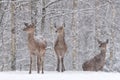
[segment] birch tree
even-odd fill
[[[46,4],[46,0],[42,0],[42,13],[41,26],[41,32],[45,32],[42,30],[44,30],[45,24],[45,18],[46,10],[45,6]]]
[[[73,61],[72,62],[73,70],[76,70],[76,58],[77,54],[76,47],[76,12],[75,12],[77,9],[77,0],[73,0],[73,11],[74,11],[72,15],[72,31],[73,29],[72,33],[73,39],[72,37],[73,41],[72,39],[73,43],[73,49],[72,56],[73,60],[72,58]]]
[[[16,42],[15,29],[15,4],[14,0],[12,0],[11,5],[11,70],[16,70]]]
[[[1,5],[2,3],[1,2],[3,1],[1,0],[0,1],[0,7],[1,9]]]
[[[31,8],[31,22],[35,24],[37,24],[37,18],[36,20],[37,14],[38,10],[37,12],[37,6],[38,0],[31,0],[30,6]]]
[[[50,0],[50,2],[46,4],[47,1],[46,0],[42,0],[42,12],[41,25],[41,33],[44,32],[45,23],[46,13],[46,9],[50,6],[54,4],[60,2],[58,1],[62,1],[63,0],[58,0],[52,1]]]
[[[110,51],[110,69],[112,72],[113,66],[113,59],[115,56],[115,45],[114,47],[115,43],[114,45],[115,34],[115,30],[114,26],[115,28],[115,23],[114,19],[115,19],[116,12],[114,4],[114,2],[113,2],[110,0],[109,0],[110,8],[111,6],[112,18],[111,16],[112,20],[111,27],[110,33],[111,31],[111,35],[110,44],[111,44]]]
[[[5,27],[3,25],[3,20],[5,15],[5,11],[8,7],[9,3],[10,2],[5,2],[8,4],[3,8],[4,10],[1,9],[3,6],[1,6],[6,4],[1,2],[3,1],[1,0],[0,3],[0,8],[1,13],[0,20],[0,29],[3,31],[1,32],[2,38],[1,36],[2,42],[2,47],[1,45],[2,49],[2,52],[4,52],[4,54],[1,53],[3,57],[1,68],[1,71],[4,71],[4,69],[6,62],[6,56],[7,58],[6,53],[5,47],[4,36],[4,29]]]
[[[2,50],[4,50],[4,45],[3,38],[3,30],[1,34],[2,34],[2,38],[1,36],[2,40],[2,44],[3,46],[1,46]],[[3,13],[1,17],[0,15],[0,28],[3,29],[2,25],[1,27],[2,20],[3,16],[2,18],[3,15]],[[3,63],[0,67],[2,68],[0,70],[3,71],[4,65],[4,60]],[[0,12],[1,10],[2,4],[2,0],[0,0]],[[1,50],[1,52],[2,52],[2,51]],[[2,56],[3,56],[3,55],[2,54]]]
[[[100,35],[100,30],[99,17],[99,12],[98,14],[99,10],[99,0],[95,0],[95,37],[96,39],[94,40],[99,39]],[[97,43],[95,40],[95,54],[97,49],[97,47],[96,49]]]

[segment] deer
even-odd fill
[[[57,38],[55,42],[54,49],[57,57],[57,68],[56,71],[60,72],[61,70],[63,72],[65,71],[65,66],[64,66],[64,57],[67,50],[67,46],[65,41],[65,32],[64,31],[65,24],[61,26],[58,27],[56,27],[56,24],[54,24],[54,26],[56,29]],[[60,64],[61,64],[61,67],[60,67]],[[60,68],[61,68],[61,69]]]
[[[83,63],[82,67],[84,72],[85,71],[102,71],[105,63],[106,51],[107,51],[106,48],[108,43],[108,39],[107,38],[106,42],[104,42],[97,40],[99,44],[100,52],[99,54],[95,56],[91,59],[87,61],[84,63]]]
[[[37,58],[37,73],[40,73],[40,69],[42,69],[42,75],[44,72],[44,58],[47,45],[47,44],[46,40],[42,37],[41,36],[39,40],[34,37],[35,27],[34,23],[33,23],[29,25],[28,23],[24,23],[25,27],[26,26],[23,30],[24,31],[28,34],[28,48],[30,52],[30,63],[29,74],[31,74],[32,62],[33,56],[36,56]]]

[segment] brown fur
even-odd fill
[[[30,67],[29,74],[31,74],[32,63],[32,59],[34,55],[37,56],[37,71],[39,74],[40,68],[42,68],[42,73],[44,73],[43,69],[44,65],[43,67],[44,61],[44,56],[46,49],[47,44],[45,40],[42,38],[38,41],[36,39],[35,41],[34,34],[35,29],[34,24],[28,25],[26,22],[25,24],[26,28],[23,29],[24,32],[25,30],[28,34],[28,47],[30,51]],[[41,64],[41,67],[40,66]]]
[[[57,35],[57,40],[55,42],[54,50],[55,50],[57,57],[57,69],[56,69],[59,73],[60,71],[60,61],[62,66],[61,68],[63,68],[61,70],[62,72],[65,71],[64,62],[64,56],[67,50],[67,46],[64,38],[65,36],[64,30],[64,26],[62,26],[56,29],[58,30],[56,30],[58,37]]]
[[[101,50],[100,54],[96,55],[96,56],[89,60],[84,63],[83,63],[82,67],[84,71],[98,71],[103,69],[105,62],[106,52],[106,48],[108,41],[108,40],[105,42],[104,43],[98,40],[98,43],[101,45],[99,47]]]

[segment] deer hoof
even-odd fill
[[[62,70],[62,72],[66,71],[64,70],[66,69]]]
[[[44,74],[44,72],[41,73]]]
[[[37,73],[39,74],[41,72],[38,71]]]
[[[63,68],[62,71],[63,73],[65,70],[65,68]]]
[[[56,71],[60,72],[59,68],[58,70],[57,68]]]
[[[31,74],[31,72],[28,73]]]

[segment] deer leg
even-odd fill
[[[39,68],[41,72],[41,56],[39,59]]]
[[[30,63],[29,74],[31,74],[32,62],[32,55],[30,55]]]
[[[41,60],[42,70],[42,74],[44,74],[44,58],[42,56]]]
[[[57,57],[57,67],[56,71],[60,72],[60,68],[59,70],[60,66],[60,59],[61,58]]]
[[[37,55],[37,73],[41,72],[40,71],[40,59]]]
[[[99,70],[102,71],[103,71],[103,66],[101,66]]]
[[[61,60],[62,68],[62,72],[66,71],[65,70],[64,63],[64,58],[62,56]]]

